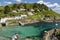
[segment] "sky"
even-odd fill
[[[58,13],[60,13],[60,0],[0,0],[0,6],[3,5],[11,4],[18,3],[35,3],[44,4],[50,8]]]

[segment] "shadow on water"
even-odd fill
[[[51,23],[45,22],[36,22],[38,23],[27,24],[23,26],[31,26],[38,27],[43,26],[54,25],[54,23],[50,22]]]

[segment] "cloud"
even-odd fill
[[[42,3],[44,3],[43,0],[41,0],[36,3],[44,4]]]
[[[8,4],[12,4],[12,2],[8,2],[6,1],[3,3]]]
[[[60,7],[60,5],[58,3],[54,3],[54,4],[56,7]]]
[[[57,11],[60,10],[60,8],[56,7],[58,8],[54,8],[52,9]]]
[[[42,0],[41,0],[36,3],[43,4],[44,4],[50,8],[51,8],[55,11],[57,12],[60,11],[60,5],[57,3],[45,2]]]
[[[56,7],[51,10],[53,10],[57,12],[58,13],[60,13],[60,7]]]
[[[20,3],[21,2],[23,1],[21,0],[15,0],[15,1]]]
[[[58,3],[55,3],[51,4],[47,4],[48,7],[60,7],[60,5]]]
[[[53,3],[53,4],[50,2],[45,2],[42,0],[41,0],[36,3],[43,4],[44,4],[49,7],[60,7],[60,5],[57,3]]]
[[[49,7],[53,7],[54,5],[50,3],[52,2],[45,2],[42,0],[41,0],[36,3],[43,4],[44,4]]]
[[[8,4],[12,4],[12,2],[7,2]]]

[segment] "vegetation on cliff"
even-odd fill
[[[60,14],[58,14],[52,10],[45,5],[44,4],[37,4],[37,3],[33,3],[33,4],[29,3],[26,4],[26,3],[20,3],[20,4],[10,4],[5,6],[0,6],[0,18],[3,18],[4,17],[20,16],[21,14],[24,14],[27,15],[28,17],[26,18],[31,19],[31,18],[42,18],[43,16],[46,16],[46,17],[55,17],[56,16],[56,17],[60,17]],[[28,15],[28,13],[27,12],[32,12],[33,14],[32,16],[31,15]],[[22,10],[22,9],[24,9]],[[24,11],[23,11],[24,10]]]

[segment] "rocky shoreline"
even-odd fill
[[[57,33],[60,30],[60,28],[57,28],[57,29],[52,29],[48,31],[44,31],[44,35],[43,38],[44,40],[51,40],[52,39],[52,40],[60,40],[57,38]],[[55,34],[54,34],[55,31]],[[55,35],[56,34],[56,35]]]

